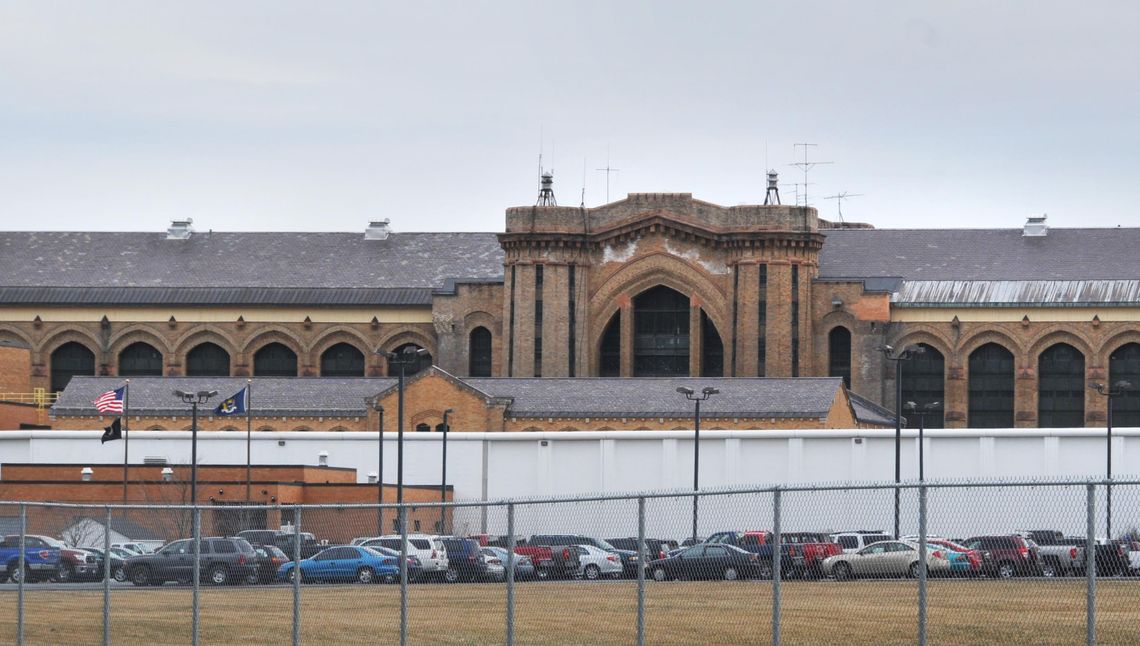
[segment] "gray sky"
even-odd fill
[[[793,142],[818,142],[812,157],[837,162],[811,171],[810,201],[833,219],[836,201],[816,198],[843,191],[865,194],[844,203],[845,218],[887,227],[1020,227],[1027,214],[1046,212],[1053,227],[1137,225],[1140,162],[1140,4],[1133,2],[978,1],[928,2],[506,2],[48,2],[29,0],[0,3],[0,229],[163,230],[173,217],[193,217],[198,230],[362,230],[369,219],[389,217],[395,230],[502,230],[505,207],[535,203],[540,131],[560,204],[578,205],[585,161],[586,205],[604,203],[607,148],[612,166],[611,199],[642,191],[691,192],[698,198],[726,205],[763,202],[765,161],[781,172],[785,204],[794,200]]]

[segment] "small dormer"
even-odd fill
[[[390,219],[371,221],[365,231],[365,240],[385,240],[389,237],[390,231]]]
[[[192,227],[192,219],[188,218],[182,220],[173,220],[167,231],[167,240],[182,240],[189,239],[193,232]]]
[[[1023,237],[1043,237],[1047,236],[1048,228],[1046,221],[1047,215],[1044,214],[1040,216],[1029,216],[1023,230]]]

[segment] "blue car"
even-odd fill
[[[399,579],[398,557],[393,557],[376,551],[370,548],[354,546],[338,546],[326,549],[309,558],[300,561],[300,569],[301,581],[347,581],[354,580],[360,583],[373,583],[380,582],[393,583]],[[294,563],[290,561],[282,565],[277,571],[276,580],[292,582],[294,578]]]

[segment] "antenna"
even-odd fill
[[[825,197],[824,199],[833,199],[837,201],[838,217],[839,222],[844,222],[842,211],[842,204],[843,200],[864,195],[862,194],[852,194],[844,191],[834,195]]]
[[[581,191],[580,208],[584,208],[585,195],[586,189],[586,184],[587,162],[586,158],[583,158],[582,184]]]
[[[606,173],[606,202],[609,203],[610,199],[610,177],[611,173],[615,173],[620,171],[620,169],[612,168],[610,163],[609,146],[607,146],[607,160],[605,168],[595,169],[598,171]]]
[[[814,147],[818,145],[814,143],[797,143],[792,145],[794,149],[798,147],[803,147],[804,151],[804,162],[794,162],[788,165],[800,167],[804,175],[804,207],[809,206],[807,186],[809,185],[807,180],[808,176],[808,172],[818,165],[823,165],[832,164],[835,162],[827,161],[808,162],[808,151],[809,147]]]

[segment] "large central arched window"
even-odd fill
[[[1085,396],[1084,355],[1071,345],[1060,343],[1050,347],[1041,353],[1038,362],[1038,426],[1044,428],[1069,427],[1084,427],[1084,400]]]
[[[491,332],[484,327],[473,328],[469,336],[469,377],[490,377],[492,373],[492,362],[493,356]]]
[[[144,342],[136,342],[126,347],[119,355],[119,368],[118,375],[123,376],[162,376],[163,366],[163,358],[161,353],[154,347]]]
[[[230,354],[221,347],[213,343],[206,342],[200,344],[189,351],[186,360],[186,376],[228,376],[230,372]]]
[[[1116,384],[1121,381],[1128,381],[1132,387],[1112,399],[1113,413],[1113,425],[1123,427],[1140,427],[1140,344],[1134,343],[1128,343],[1118,348],[1111,353],[1109,363],[1109,384]]]
[[[690,324],[690,298],[666,286],[658,286],[644,292],[634,298],[634,376],[689,376]]]
[[[321,356],[321,376],[328,377],[363,377],[365,373],[365,361],[364,354],[356,347],[347,343],[338,343],[325,350]]]
[[[1014,424],[1014,359],[1012,353],[997,343],[988,343],[975,350],[969,357],[969,370],[968,425],[972,428],[1011,428]]]
[[[93,352],[83,345],[77,342],[69,342],[62,345],[51,353],[51,388],[53,392],[61,392],[67,385],[73,376],[95,376],[95,356]]]
[[[925,350],[921,353],[915,354],[902,363],[902,402],[914,402],[918,408],[918,412],[924,414],[924,423],[926,428],[942,428],[944,424],[943,411],[945,407],[945,363],[943,354],[928,344],[918,344]],[[937,407],[927,407],[936,402],[941,404]],[[908,420],[908,425],[914,424]]]
[[[258,350],[254,356],[254,375],[269,377],[297,377],[297,355],[288,347],[280,343],[269,343]]]

